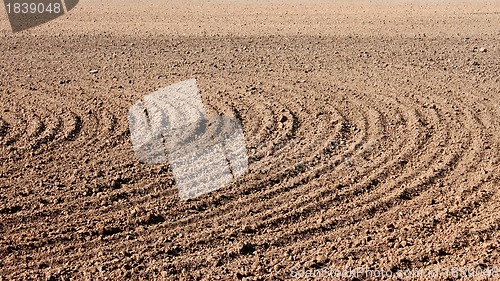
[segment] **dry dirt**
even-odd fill
[[[270,280],[291,279],[291,267],[307,269],[360,267],[389,270],[449,268],[459,266],[487,268],[500,265],[500,3],[496,1],[441,1],[401,2],[299,1],[278,2],[260,1],[185,1],[181,4],[156,1],[87,1],[82,1],[69,15],[28,31],[13,34],[1,9],[0,27],[0,280],[134,280],[223,279]],[[195,77],[208,113],[236,115],[242,121],[250,163],[246,175],[220,190],[187,202],[180,201],[168,165],[143,165],[134,158],[127,121],[127,109],[137,100],[159,88]]]

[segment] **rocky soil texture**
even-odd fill
[[[0,280],[122,280],[126,278],[157,280],[286,280],[291,278],[291,267],[307,269],[360,267],[389,270],[448,268],[459,266],[487,268],[500,265],[500,4],[496,2],[407,2],[293,1],[283,2],[193,1],[164,4],[159,1],[88,1],[82,1],[69,15],[36,28],[13,35],[2,11],[0,34]],[[207,113],[236,116],[242,122],[249,159],[248,173],[227,187],[187,202],[179,199],[169,164],[141,164],[134,158],[127,121],[127,110],[135,101],[166,85],[196,77]]]

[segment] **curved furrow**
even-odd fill
[[[470,239],[471,233],[468,229],[472,226],[468,223],[457,223],[456,220],[462,218],[473,219],[476,215],[476,209],[495,204],[494,195],[497,191],[490,185],[492,179],[491,166],[491,156],[487,156],[490,138],[487,132],[490,127],[485,125],[477,115],[480,111],[476,109],[470,110],[474,106],[462,106],[468,121],[467,124],[475,133],[466,157],[459,164],[453,172],[456,176],[446,181],[444,190],[449,193],[453,193],[453,187],[461,186],[460,193],[450,197],[442,196],[438,200],[445,202],[456,207],[450,210],[443,210],[438,216],[441,220],[443,224],[455,224],[456,229],[460,228],[464,230],[451,233],[443,233],[454,238],[458,241],[464,241],[457,237],[463,237],[464,240]],[[459,100],[460,104],[466,105],[472,101],[468,98],[467,100]],[[436,233],[428,238],[430,241],[440,234]],[[467,174],[467,178],[462,177]],[[485,159],[490,161],[484,161]]]
[[[302,204],[298,204],[297,206],[304,205]],[[315,205],[314,202],[310,205]],[[276,225],[276,223],[274,223],[272,224]],[[281,213],[283,212],[279,212],[277,213]],[[255,221],[260,221],[258,220],[257,220]],[[307,208],[307,207],[306,206],[306,208]]]
[[[184,225],[184,223],[181,224]]]
[[[175,224],[184,225],[185,225],[186,222],[182,221],[179,222]],[[219,212],[222,213],[224,212]]]
[[[102,210],[101,211],[102,213]]]
[[[36,152],[31,158],[19,159],[26,162],[27,167],[46,165],[48,159],[54,159],[49,152],[58,149],[65,149],[69,152],[95,146],[98,143],[108,144],[110,138],[99,131],[102,126],[112,135],[117,123],[116,117],[109,113],[102,117],[96,116],[94,110],[90,116],[84,107],[69,109],[63,107],[61,101],[48,95],[41,95],[30,100],[25,99],[26,106],[35,102],[38,106],[31,112],[22,111],[22,121],[28,123],[24,140]],[[47,215],[60,213],[63,209],[74,209],[73,205],[81,205],[86,202],[88,198],[78,198],[73,194],[68,194],[62,198],[51,195],[57,183],[50,183],[38,193],[27,196],[34,201],[38,201],[41,194],[44,203],[37,206],[23,207],[20,212],[8,216],[4,219],[8,223],[14,216],[18,220],[25,221],[26,226],[35,226],[45,218],[32,215],[34,213]],[[59,161],[60,165],[65,166],[69,170],[72,165],[76,172],[81,163],[85,160],[87,151],[74,158],[68,159],[63,157]],[[72,183],[66,174],[62,181],[69,181],[67,188],[72,189],[71,186],[75,186],[76,182]],[[52,202],[52,200],[63,200],[55,207],[44,202]],[[99,202],[102,198],[97,199],[86,203],[95,204]],[[88,98],[84,98],[80,104],[85,104]],[[57,169],[58,164],[51,164],[53,168]],[[17,231],[10,234],[15,237]],[[10,186],[15,189],[16,184]],[[11,106],[9,111],[15,109]],[[33,183],[27,183],[28,187]],[[76,188],[81,190],[82,186]],[[61,117],[55,118],[56,115]]]
[[[457,166],[458,159],[452,157],[452,159],[441,166],[441,172],[443,172],[447,171],[449,167],[452,167]],[[321,239],[319,237],[313,236],[315,237],[310,239],[311,242],[305,246],[305,248],[312,243],[317,239]],[[312,230],[307,229],[305,233],[294,233],[294,235],[308,233],[312,231]],[[465,156],[462,155],[458,158],[463,160],[468,158],[465,157]],[[480,157],[475,161],[471,159],[471,161],[478,163],[478,161],[482,157]],[[426,192],[423,190],[418,189],[418,193]],[[323,229],[324,232],[324,226],[320,226],[320,227],[316,229]],[[364,214],[362,217],[366,218],[368,214]],[[335,226],[336,227],[342,226],[337,223]],[[470,128],[471,130],[474,128]]]
[[[257,219],[257,221],[258,221],[258,220]]]
[[[4,134],[2,137],[2,145],[6,147],[11,147],[21,140],[24,135],[23,131],[26,132],[28,125],[22,114],[24,114],[24,109],[15,109],[14,105],[9,103],[5,103],[7,109],[3,111],[2,116],[3,121],[4,119]]]
[[[260,221],[258,219],[256,220],[254,219],[256,218],[250,220],[249,218],[249,221]],[[314,205],[314,202],[311,202],[313,203],[309,203],[312,205]],[[302,204],[298,204],[297,206],[304,205]],[[271,225],[273,225],[273,223],[268,224]]]
[[[83,124],[81,116],[72,111],[68,111],[61,114],[61,119],[62,119],[65,126],[63,127],[62,134],[62,138],[66,141],[75,141],[78,137],[82,129]]]

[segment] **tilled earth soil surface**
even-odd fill
[[[485,269],[500,265],[500,6],[498,2],[468,4],[423,2],[419,4],[398,3],[296,2],[283,3],[199,2],[161,4],[151,1],[140,4],[89,0],[81,3],[66,17],[24,32],[13,34],[2,11],[0,37],[0,280],[205,279],[239,279],[256,280],[291,279],[293,268],[303,269],[359,267],[392,270],[465,267]],[[126,114],[133,103],[156,89],[195,77],[208,113],[237,116],[242,122],[250,164],[245,175],[222,189],[186,202],[180,201],[168,163],[155,165],[141,164],[134,158]]]

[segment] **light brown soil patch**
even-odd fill
[[[246,4],[235,1],[166,5],[152,1],[140,5],[131,1],[83,1],[69,16],[25,32],[12,35],[2,13],[0,32],[0,280],[34,280],[171,279],[239,279],[258,280],[289,279],[291,266],[306,268],[341,268],[361,266],[376,269],[427,269],[452,266],[487,267],[500,265],[500,172],[500,5],[496,2],[467,3],[449,2],[392,3],[304,2],[281,3],[264,1]],[[246,175],[221,190],[187,202],[179,201],[169,165],[144,165],[135,160],[128,133],[127,109],[137,100],[159,88],[195,77],[209,113],[236,115],[242,120],[250,162]]]

